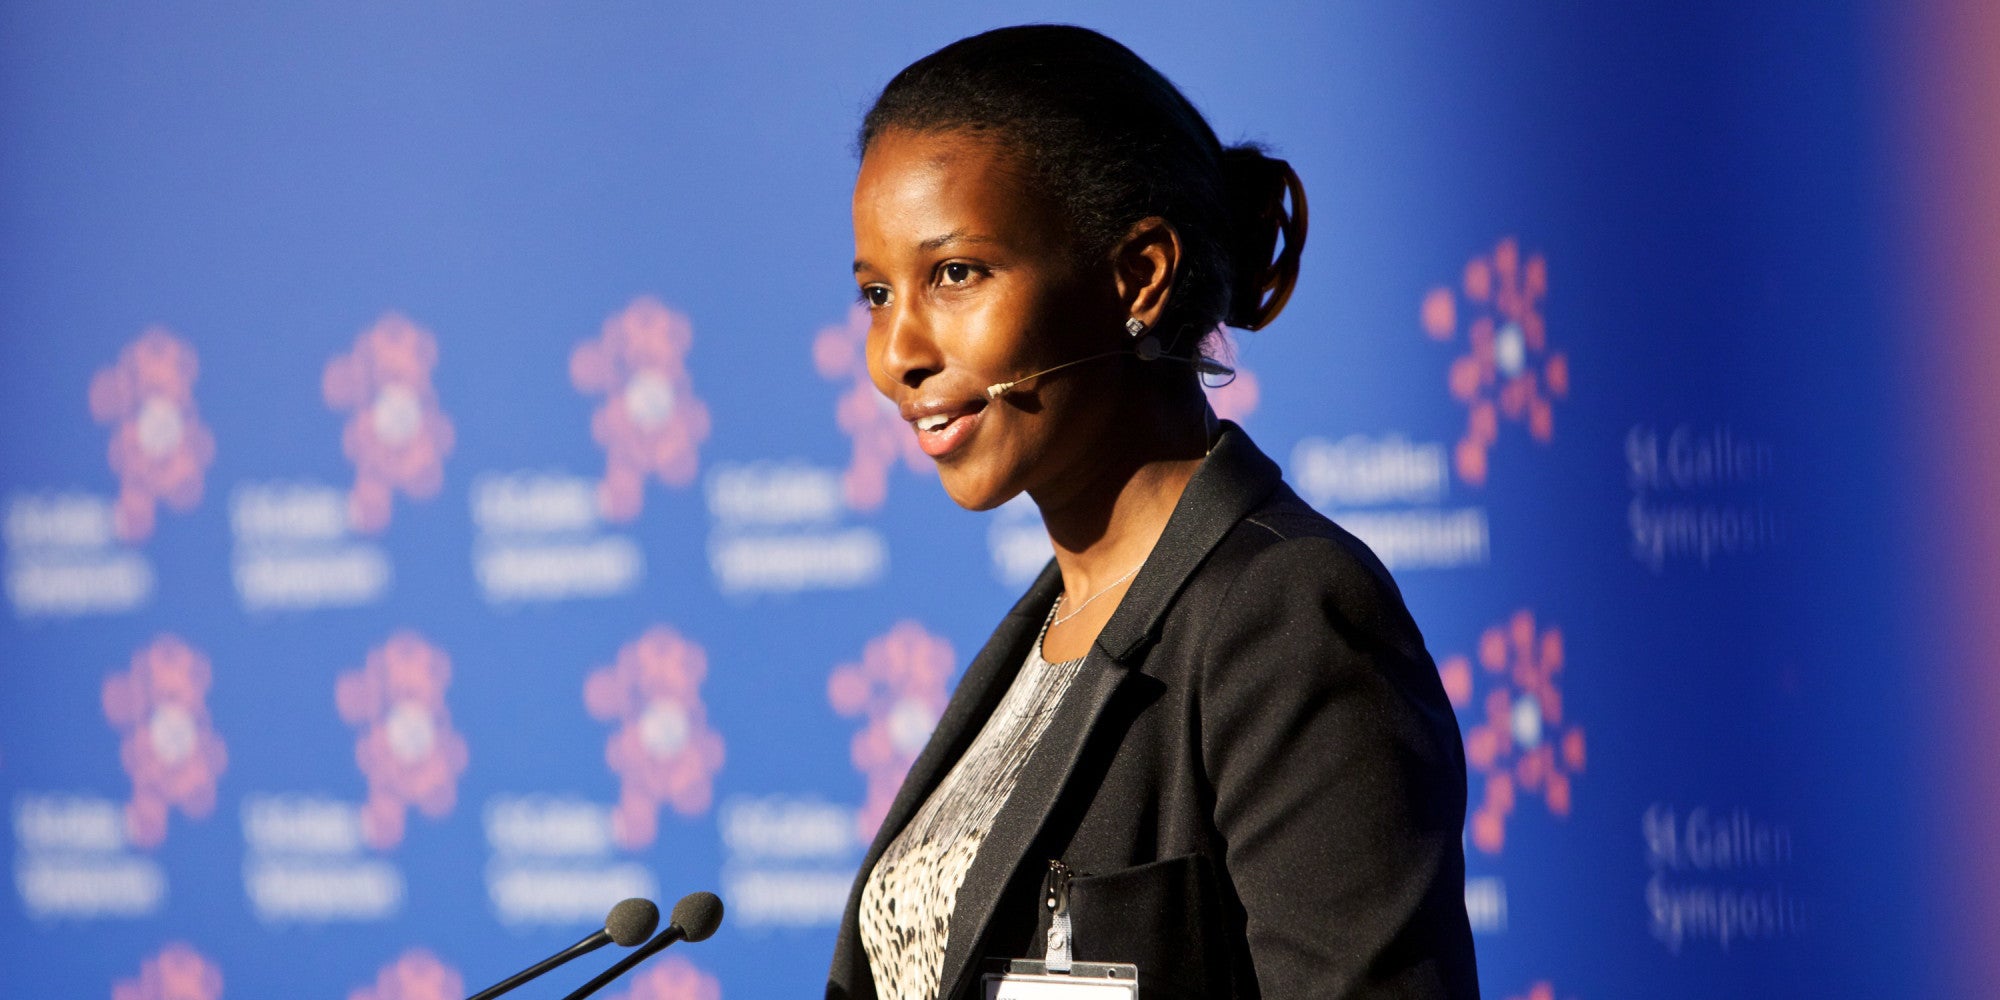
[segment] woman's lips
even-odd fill
[[[968,407],[960,409],[925,414],[910,421],[916,434],[920,448],[933,459],[939,459],[960,448],[975,430],[983,416],[984,407]]]

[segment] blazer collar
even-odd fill
[[[1186,487],[1160,539],[1095,643],[1111,659],[1126,663],[1158,629],[1162,619],[1191,574],[1221,540],[1238,522],[1267,498],[1282,480],[1280,468],[1254,445],[1238,425],[1224,420],[1219,438]]]

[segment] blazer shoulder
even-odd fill
[[[1282,483],[1269,498],[1245,515],[1218,547],[1218,564],[1236,564],[1241,571],[1254,561],[1271,570],[1289,563],[1291,569],[1304,571],[1307,578],[1381,587],[1400,604],[1401,594],[1389,572],[1367,544],[1306,503]],[[1249,582],[1301,582],[1296,572],[1275,580],[1260,571]]]
[[[1217,621],[1248,614],[1265,618],[1290,618],[1312,605],[1409,657],[1427,660],[1423,639],[1391,574],[1365,543],[1300,499],[1282,484],[1272,496],[1242,518],[1216,548],[1205,570],[1208,600],[1200,602]]]

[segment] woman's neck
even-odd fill
[[[1050,538],[1066,594],[1056,614],[1065,619],[1060,627],[1052,627],[1044,645],[1082,652],[1114,611],[1131,579],[1123,579],[1144,562],[1160,538],[1189,481],[1205,456],[1214,419],[1202,401],[1200,416],[1175,420],[1164,426],[1187,425],[1188,431],[1165,440],[1156,432],[1130,435],[1130,440],[1110,441],[1093,451],[1102,458],[1087,472],[1076,475],[1061,496],[1034,496]],[[1123,426],[1159,428],[1163,424],[1136,419]]]
[[[1042,513],[1067,590],[1079,600],[1141,564],[1154,547],[1201,459],[1197,456],[1149,461],[1124,471],[1123,482],[1099,495],[1052,510],[1044,507]]]

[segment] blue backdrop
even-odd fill
[[[967,658],[1048,554],[1032,506],[960,512],[859,371],[847,211],[859,114],[895,70],[949,40],[1004,22],[990,13],[903,3],[854,7],[9,5],[0,15],[0,483],[9,614],[0,617],[0,772],[13,891],[0,905],[0,973],[18,996],[439,998],[463,995],[582,935],[618,897],[717,889],[731,908],[725,929],[610,991],[649,1000],[812,995],[861,846]],[[1315,222],[1297,295],[1281,323],[1237,342],[1243,375],[1214,393],[1310,500],[1370,541],[1395,571],[1457,703],[1471,764],[1467,897],[1489,997],[1921,996],[1938,982],[1922,943],[1935,920],[1914,822],[1926,793],[1909,736],[1928,724],[1894,668],[1912,573],[1897,556],[1910,429],[1896,396],[1894,249],[1879,12],[1822,5],[1382,8],[1118,3],[1010,10],[1004,21],[1073,20],[1113,33],[1181,84],[1226,138],[1266,141],[1305,178]],[[586,975],[569,969],[530,990],[554,997]]]

